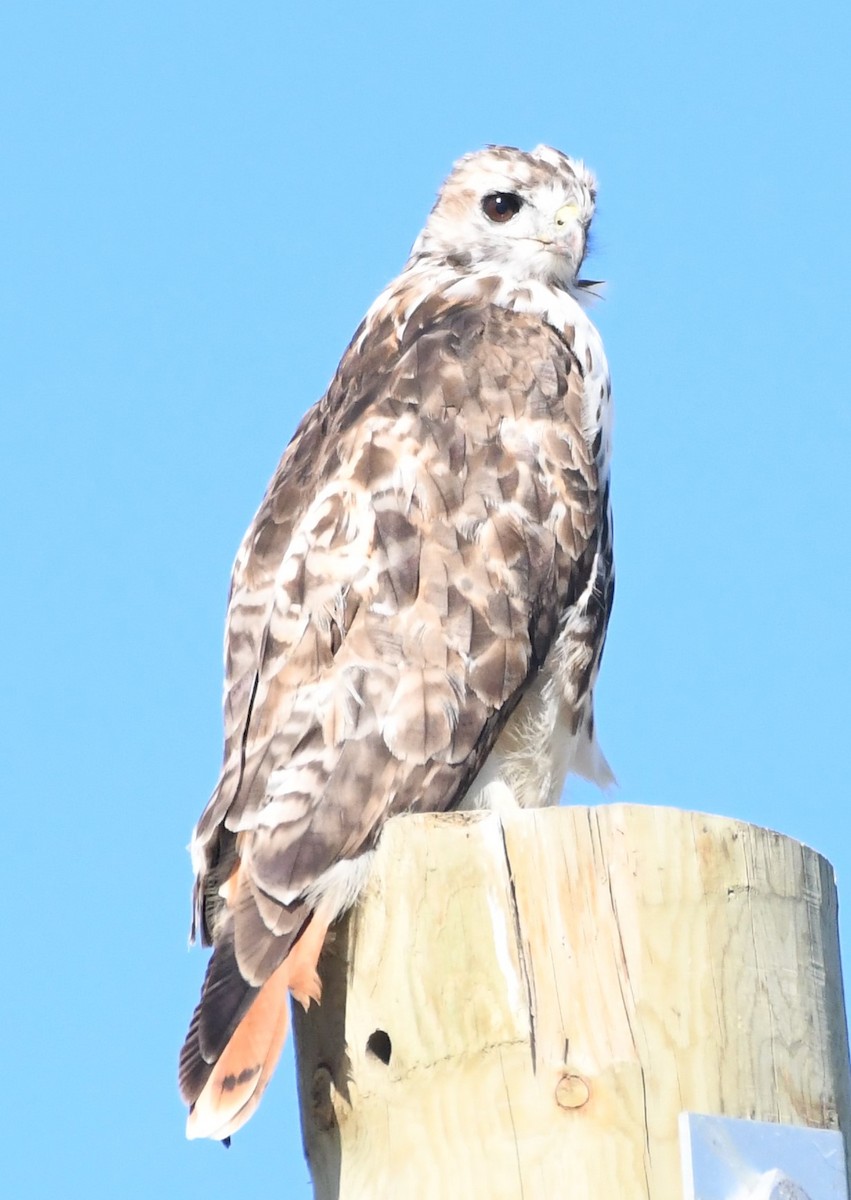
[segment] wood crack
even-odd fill
[[[533,1073],[537,1073],[536,1014],[534,979],[526,951],[526,946],[522,931],[514,876],[508,849],[503,821],[500,819],[498,823],[506,867],[512,921],[519,963],[526,993],[529,1024],[529,1042]]]

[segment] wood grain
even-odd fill
[[[681,1194],[677,1117],[681,1109],[829,1128],[851,1132],[851,1091],[832,867],[821,855],[780,834],[731,820],[668,809],[616,805],[517,813],[403,817],[388,823],[367,890],[323,957],[324,1004],[295,1018],[304,1139],[318,1200],[426,1198],[477,1200],[599,1200],[676,1200]]]

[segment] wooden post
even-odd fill
[[[668,809],[614,805],[595,808],[561,808],[503,816],[482,813],[397,818],[386,826],[368,887],[322,959],[324,1003],[295,1019],[304,1140],[318,1200],[555,1200],[679,1200],[681,1189],[677,1118],[682,1110],[830,1128],[851,1136],[851,1086],[837,934],[837,904],[832,868],[822,856],[786,837],[736,821]]]

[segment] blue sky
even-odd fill
[[[267,1194],[308,1197],[289,1051],[259,1113],[227,1153],[215,1144],[186,1144],[175,1082],[176,1055],[204,968],[204,954],[186,952],[190,871],[184,846],[218,772],[222,624],[231,557],[300,414],[322,391],[363,311],[402,263],[452,159],[487,142],[551,143],[590,162],[601,181],[592,272],[610,283],[597,315],[612,366],[617,406],[614,489],[618,592],[598,699],[600,738],[622,784],[617,799],[722,813],[779,829],[822,850],[837,868],[841,899],[851,896],[848,805],[849,489],[848,281],[851,270],[847,3],[574,4],[535,2],[327,5],[288,14],[285,3],[12,3],[0,15],[2,398],[2,529],[8,575],[2,594],[7,712],[3,725],[7,894],[4,1063],[15,1105],[4,1121],[5,1194],[24,1197],[206,1197],[267,1185]]]

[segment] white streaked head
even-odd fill
[[[543,144],[528,152],[505,146],[492,146],[459,159],[443,185],[422,233],[414,244],[409,265],[427,259],[441,261],[464,273],[497,274],[519,284],[532,280],[567,288],[574,287],[586,251],[587,237],[595,207],[596,179],[580,160],[574,160]]]

